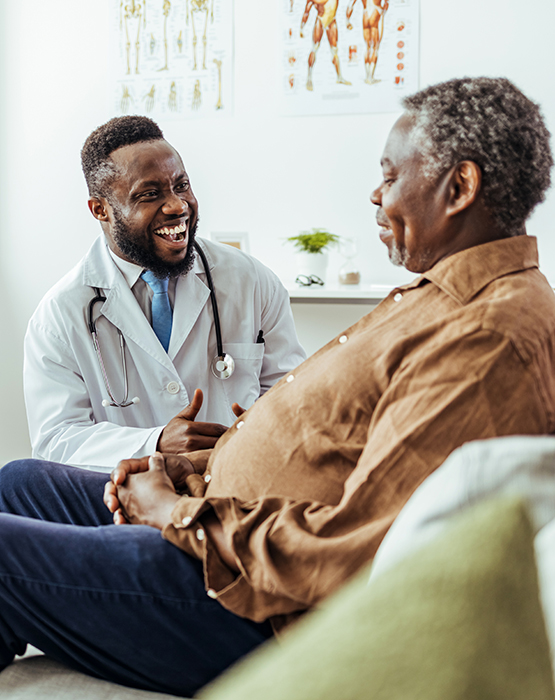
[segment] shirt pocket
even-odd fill
[[[223,384],[230,401],[239,403],[244,408],[249,408],[260,395],[260,376],[264,355],[265,343],[223,343],[224,352],[231,356],[235,363],[235,372],[228,380],[224,380]]]

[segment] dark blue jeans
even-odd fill
[[[28,642],[53,658],[90,675],[134,687],[188,696],[272,635],[268,624],[259,625],[232,614],[206,595],[201,564],[162,538],[158,530],[145,526],[115,526],[101,499],[108,475],[37,460],[20,460],[0,468],[0,670],[10,664],[16,654],[23,653]]]

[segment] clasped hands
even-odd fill
[[[157,452],[149,457],[122,460],[114,470],[104,489],[104,503],[112,514],[115,525],[130,524],[139,524],[146,525],[162,530],[171,522],[172,511],[181,497],[176,490],[186,490],[186,478],[195,472],[193,465],[185,454],[164,454]],[[226,428],[215,424],[196,424],[197,428],[196,432],[190,428],[202,404],[202,391],[197,389],[190,405],[166,426],[166,431],[172,423],[182,421],[186,430],[191,434],[208,437],[208,440],[201,439],[200,443],[189,440],[186,446],[178,444],[179,449],[192,452],[194,443],[196,449],[212,447]],[[226,542],[221,525],[213,513],[209,512],[203,518],[203,525],[208,532],[222,560],[231,571],[238,572],[237,562],[229,546]],[[239,404],[233,403],[232,409],[236,416],[242,415],[244,410]],[[157,444],[160,449],[161,438]]]
[[[113,515],[114,523],[118,525],[127,523],[148,525],[161,530],[171,521],[171,514],[180,496],[175,489],[184,488],[186,477],[194,472],[193,466],[185,455],[163,454],[156,452],[153,456],[136,459],[122,460],[111,474],[111,478],[104,489],[104,503]]]
[[[172,521],[172,511],[181,496],[176,492],[176,488],[184,487],[187,476],[194,473],[193,464],[183,455],[163,455],[158,452],[151,456],[138,459],[123,460],[111,474],[111,480],[105,485],[104,502],[113,515],[114,523],[120,525],[128,523],[147,525],[161,530]],[[202,523],[222,561],[235,575],[240,571],[233,552],[226,539],[221,524],[212,511],[203,515]]]

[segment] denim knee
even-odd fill
[[[15,488],[19,489],[25,486],[31,474],[36,474],[36,470],[41,468],[44,463],[36,459],[22,459],[12,461],[0,468],[0,493],[6,493],[6,489],[11,491]]]

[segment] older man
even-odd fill
[[[379,543],[411,493],[460,444],[481,437],[552,432],[555,427],[555,296],[538,268],[535,241],[524,233],[524,222],[548,188],[552,163],[548,132],[537,107],[505,79],[454,80],[427,89],[405,101],[406,110],[392,130],[383,154],[383,181],[372,194],[383,239],[393,261],[421,274],[413,283],[395,290],[381,305],[284,378],[234,423],[209,455],[207,451],[123,461],[105,487],[101,475],[29,461],[0,469],[0,510],[16,515],[0,515],[0,664],[5,664],[29,642],[81,670],[126,684],[189,694],[270,634],[268,621],[276,630],[315,605],[373,557]]]
[[[89,134],[82,150],[82,165],[89,192],[89,209],[103,230],[82,261],[47,294],[30,320],[25,342],[24,385],[33,456],[83,467],[110,470],[121,458],[147,456],[157,449],[175,453],[212,446],[233,420],[232,402],[248,407],[283,376],[306,358],[297,340],[287,292],[275,274],[255,259],[235,249],[195,237],[199,218],[199,206],[180,155],[164,138],[159,126],[145,116],[116,117]],[[218,371],[213,363],[220,353],[232,358],[231,370]],[[213,307],[216,298],[219,320]]]

